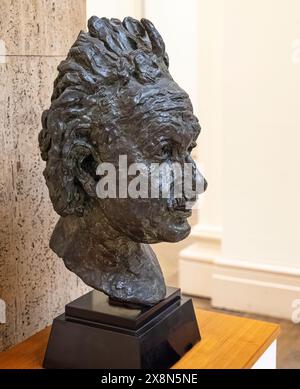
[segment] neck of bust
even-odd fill
[[[126,236],[112,227],[107,218],[100,207],[90,207],[85,210],[83,217],[71,215],[60,218],[53,232],[50,242],[50,247],[57,255],[63,259],[67,268],[76,274],[88,285],[103,292],[113,298],[128,302],[146,305],[153,305],[165,297],[165,284],[159,264],[153,251],[148,244],[134,242]]]

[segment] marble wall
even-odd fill
[[[48,192],[42,174],[44,163],[40,157],[37,138],[41,127],[40,120],[42,111],[49,106],[50,97],[58,63],[66,56],[68,49],[75,39],[80,29],[85,29],[86,13],[85,0],[38,0],[26,1],[0,0],[0,39],[4,42],[6,49],[6,56],[2,56],[0,62],[0,299],[6,303],[6,324],[0,323],[0,350],[3,350],[29,336],[51,323],[53,317],[62,312],[66,303],[87,291],[87,288],[75,275],[65,269],[63,262],[52,253],[48,246],[49,238],[57,218],[48,197]]]

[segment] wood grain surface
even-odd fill
[[[231,369],[251,368],[253,365],[266,350],[269,346],[278,336],[280,329],[279,325],[267,322],[229,315],[205,311],[196,309],[197,318],[201,333],[202,340],[196,345],[178,362],[172,367],[180,369]],[[25,341],[17,345],[5,352],[0,353],[0,369],[38,369],[42,368],[42,363],[51,327],[48,327]]]

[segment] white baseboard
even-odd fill
[[[179,281],[182,292],[191,295],[212,298],[212,306],[238,311],[249,312],[282,318],[291,319],[293,310],[292,305],[293,301],[300,298],[300,269],[279,266],[267,264],[263,265],[259,263],[227,260],[220,257],[220,251],[216,245],[203,249],[203,243],[199,242],[192,245],[184,249],[180,254],[179,267]]]
[[[191,236],[199,238],[199,240],[214,241],[220,242],[222,237],[222,228],[218,226],[205,225],[201,224],[197,224],[195,225],[194,225],[191,232]]]
[[[203,249],[198,243],[194,243],[181,251],[179,259],[179,285],[184,293],[197,296],[206,297],[212,297],[212,282],[214,258],[212,250],[207,249]]]

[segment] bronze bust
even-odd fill
[[[115,299],[129,303],[153,305],[164,298],[166,289],[159,263],[149,243],[175,242],[186,238],[190,231],[187,219],[192,212],[185,206],[188,201],[193,201],[206,187],[206,181],[198,171],[190,154],[200,130],[197,118],[193,114],[193,108],[188,96],[173,80],[168,69],[168,58],[162,38],[151,22],[145,19],[138,21],[129,17],[123,20],[94,17],[88,21],[88,32],[81,31],[66,58],[58,67],[50,108],[43,113],[39,143],[42,157],[46,162],[44,175],[55,211],[61,216],[50,239],[50,247],[64,262],[67,268],[77,274],[85,283]],[[152,163],[191,163],[193,185],[198,182],[198,192],[190,199],[185,192],[182,198],[176,198],[173,193],[167,198],[146,196],[135,198],[123,196],[100,198],[97,194],[97,183],[103,178],[96,168],[104,162],[113,164],[118,169],[119,155],[126,155],[128,164],[141,163],[148,169]],[[154,184],[160,189],[171,182],[163,176]]]

